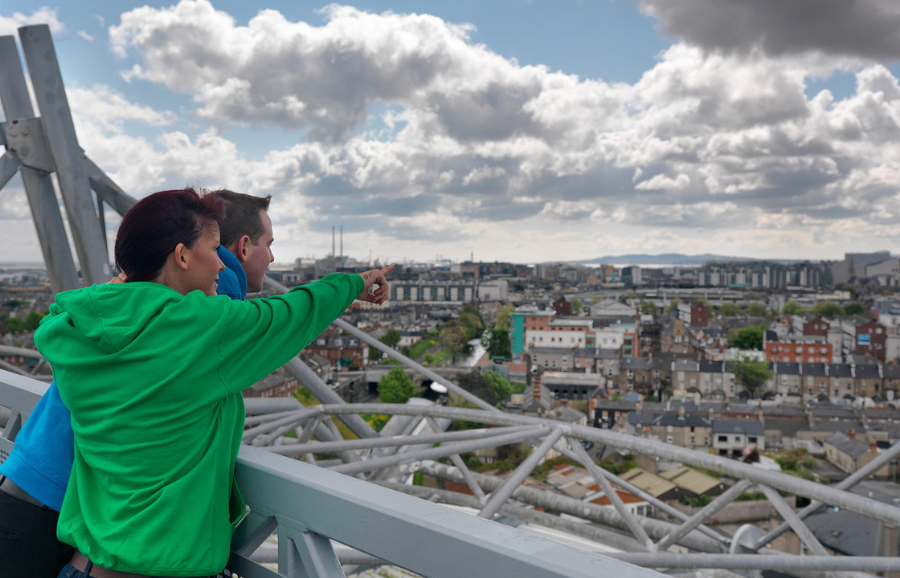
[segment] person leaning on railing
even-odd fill
[[[13,452],[0,468],[0,569],[17,578],[55,578],[72,557],[75,549],[58,541],[56,533],[59,514],[72,468],[74,444],[69,412],[61,400],[55,380],[45,393],[16,438]],[[225,203],[225,215],[220,224],[220,245],[217,252],[225,267],[219,274],[217,294],[244,301],[248,292],[255,293],[262,290],[266,269],[274,259],[271,248],[274,240],[271,221],[267,213],[271,196],[258,197],[220,189],[210,193]],[[133,250],[134,262],[130,269],[149,267],[153,275],[159,265],[141,259]],[[124,274],[109,282],[121,282]],[[137,277],[147,276],[145,272],[137,271]]]
[[[215,296],[217,274],[225,268],[217,254],[222,200],[189,190],[159,192],[140,201],[124,216],[116,241],[116,262],[127,276],[127,282],[95,286],[59,294],[35,335],[35,344],[53,367],[62,400],[69,409],[74,437],[74,462],[57,529],[59,539],[79,549],[60,577],[136,575],[194,577],[222,572],[228,558],[231,534],[247,511],[233,477],[244,417],[241,392],[288,361],[338,317],[355,298],[381,304],[388,296],[387,268],[354,275],[337,273],[273,298],[242,301]],[[154,276],[136,276],[130,263],[158,262]],[[178,231],[175,241],[159,239],[172,227]]]

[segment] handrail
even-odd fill
[[[597,554],[567,546],[500,524],[467,515],[433,503],[242,444],[237,462],[236,478],[251,512],[235,533],[227,569],[243,578],[264,578],[285,577],[336,578],[344,575],[330,539],[422,575],[434,578],[456,578],[461,575],[536,578],[595,578],[600,568],[621,578],[655,578],[662,574]],[[24,417],[30,414],[48,385],[0,369],[0,404]],[[272,572],[248,558],[274,530],[279,534],[279,573]],[[10,439],[0,438],[11,447],[16,433]]]

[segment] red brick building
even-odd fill
[[[772,361],[795,362],[804,363],[830,363],[832,360],[833,348],[832,344],[823,342],[804,342],[778,341],[776,342],[766,342],[765,347],[766,361]]]

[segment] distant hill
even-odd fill
[[[591,265],[605,264],[616,265],[665,265],[700,266],[709,262],[741,262],[760,261],[761,259],[718,255],[712,254],[690,255],[668,253],[659,255],[637,254],[632,254],[617,256],[605,256],[588,260],[568,261],[572,263]],[[795,262],[798,260],[775,260],[767,259],[766,261],[786,263]]]

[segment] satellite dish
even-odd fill
[[[437,393],[444,394],[448,392],[448,388],[436,382],[433,382],[430,387],[431,390]]]

